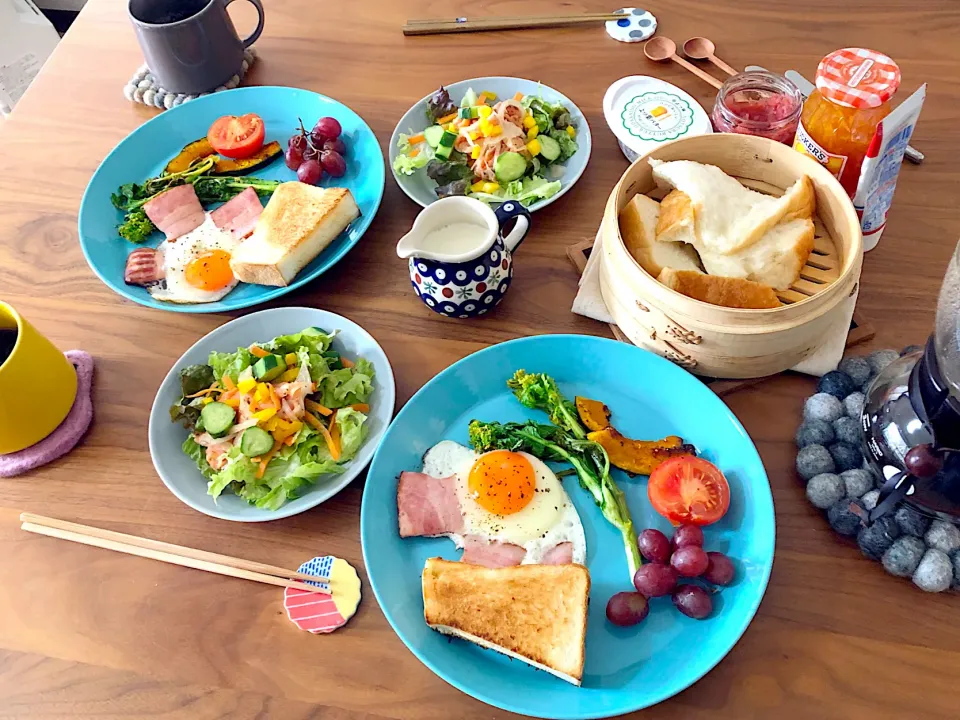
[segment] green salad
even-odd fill
[[[514,200],[527,206],[560,192],[565,163],[578,151],[577,127],[568,109],[562,104],[548,102],[538,95],[525,95],[521,93],[499,100],[494,93],[468,89],[458,105],[452,100],[448,91],[442,87],[428,100],[427,119],[430,124],[421,132],[412,135],[400,134],[398,143],[399,153],[392,164],[396,173],[408,175],[423,172],[437,184],[436,193],[440,198],[455,195],[467,195],[491,204]]]
[[[370,397],[375,389],[373,364],[362,358],[349,358],[330,348],[335,334],[313,327],[229,353],[211,352],[207,363],[184,367],[180,373],[182,397],[170,408],[171,418],[191,431],[181,447],[208,481],[208,494],[216,498],[228,490],[258,507],[275,510],[297,496],[298,488],[317,481],[320,476],[343,473],[345,464],[355,457],[365,439]]]

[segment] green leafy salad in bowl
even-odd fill
[[[297,496],[297,489],[325,475],[341,474],[365,441],[369,399],[374,391],[374,366],[362,357],[349,358],[330,348],[335,336],[315,326],[294,334],[282,336],[230,352],[211,352],[206,364],[189,365],[180,370],[181,397],[170,409],[171,419],[184,425],[190,432],[181,449],[192,459],[208,482],[208,494],[216,498],[228,490],[259,508],[276,510]]]
[[[561,179],[566,171],[562,165],[578,151],[578,127],[572,114],[562,103],[550,103],[538,94],[517,93],[500,99],[494,92],[467,89],[459,103],[455,103],[446,88],[442,87],[427,100],[427,127],[415,134],[399,133],[398,152],[392,164],[398,176],[423,172],[437,185],[435,191],[438,198],[462,194],[492,204],[513,200],[527,206],[561,192]]]

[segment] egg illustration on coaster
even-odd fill
[[[361,598],[361,583],[355,568],[342,559],[331,556],[320,556],[303,563],[297,572],[329,578],[329,583],[302,581],[307,584],[316,586],[330,594],[310,592],[292,588],[284,588],[284,607],[290,620],[300,629],[316,634],[332,632],[345,624],[355,614]]]

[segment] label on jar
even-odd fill
[[[657,91],[643,93],[634,97],[627,102],[621,114],[621,120],[624,128],[633,136],[642,140],[661,142],[676,139],[685,134],[693,124],[694,118],[693,110],[687,101],[669,92]]]
[[[818,144],[808,133],[801,122],[798,127],[794,143],[794,149],[814,159],[827,168],[833,175],[839,179],[847,163],[848,156],[830,153]]]

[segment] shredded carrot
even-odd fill
[[[370,409],[369,404],[365,403],[358,403],[350,406],[352,409],[365,414],[369,413]]]
[[[283,443],[287,446],[292,446],[294,443],[296,439],[296,434],[293,434],[284,439]]]
[[[515,93],[514,100],[518,102],[522,101],[524,97],[524,93],[519,91]]]
[[[306,412],[304,416],[307,422],[322,434],[334,461],[338,461],[340,457],[339,449],[334,442],[330,432],[322,422],[310,413]]]
[[[256,475],[257,479],[262,478],[270,461],[280,448],[282,444],[280,441],[275,441],[272,448],[260,461],[258,470]]]
[[[250,353],[255,356],[259,358],[265,357],[271,354],[267,351],[263,349],[256,345],[251,345],[249,349]]]
[[[190,398],[194,398],[199,397],[205,395],[209,393],[218,392],[222,392],[224,391],[215,384],[209,388],[200,391],[196,393],[185,396],[185,397]]]
[[[437,124],[444,125],[451,122],[458,117],[458,110],[449,115],[444,117],[437,120]]]
[[[408,143],[411,145],[415,145],[420,143],[425,142],[425,134],[421,133],[408,138]]]
[[[305,399],[305,406],[309,409],[314,411],[325,417],[330,416],[333,411],[330,409],[310,399]]]
[[[341,454],[342,445],[341,444],[341,437],[339,425],[336,422],[337,411],[334,411],[329,420],[331,441],[336,448],[336,453],[331,452],[335,460],[338,459]]]
[[[227,390],[235,390],[236,386],[228,374],[225,374],[222,379],[222,383]]]
[[[409,152],[408,155],[410,157],[414,157],[418,156],[420,152],[419,148],[415,148]]]
[[[354,362],[345,357],[341,356],[340,360],[342,365],[346,368],[351,368],[355,366]]]
[[[268,386],[272,403],[275,409],[279,411],[281,407],[281,402],[279,398],[273,385],[268,383]]]

